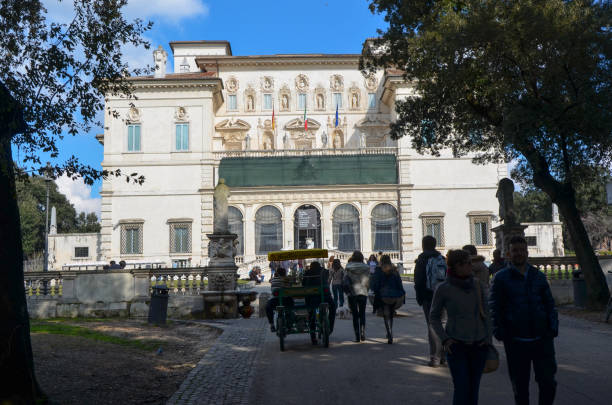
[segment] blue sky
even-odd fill
[[[179,40],[227,40],[231,42],[233,55],[288,53],[360,53],[363,41],[368,37],[375,36],[377,28],[385,28],[384,16],[370,14],[367,0],[260,1],[234,0],[130,0],[125,10],[125,15],[131,18],[140,18],[154,22],[154,28],[144,35],[150,40],[153,49],[161,44],[171,56],[169,42]],[[68,136],[59,142],[60,150],[59,162],[74,154],[87,164],[98,168],[103,157],[103,147],[94,138],[95,134],[102,132],[102,128],[93,128],[90,133],[74,137]],[[99,212],[99,199],[100,181],[90,188],[81,183],[58,179],[60,190],[66,194],[78,210]],[[73,13],[71,1],[47,0],[43,2],[48,10],[50,18],[61,21],[69,21]],[[125,60],[133,67],[141,67],[152,62],[152,50],[128,48],[125,53]]]

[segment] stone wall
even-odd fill
[[[180,271],[176,269],[157,269],[98,271],[62,272],[58,271],[26,273],[25,285],[28,308],[31,318],[74,317],[125,317],[129,316],[142,317],[148,316],[152,286],[162,284],[169,286],[168,317],[175,318],[198,318],[202,316],[204,308],[204,302],[201,294],[205,289],[204,268],[191,268]]]

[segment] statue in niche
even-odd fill
[[[229,234],[228,213],[228,198],[230,194],[230,189],[225,183],[224,178],[220,178],[217,185],[214,190],[213,199],[213,234]]]
[[[324,99],[322,94],[318,94],[317,97],[317,108],[319,109],[323,109],[324,107]]]
[[[254,108],[253,96],[249,95],[247,98],[247,110],[252,111]]]
[[[263,149],[266,150],[271,150],[273,149],[272,144],[272,139],[270,135],[265,135],[263,141]]]
[[[281,105],[284,110],[288,109],[289,99],[287,95],[285,94],[284,94],[281,99]]]
[[[336,134],[334,137],[333,143],[333,147],[337,149],[340,148],[342,148],[342,142],[341,138],[339,134]]]
[[[356,93],[353,93],[351,99],[351,104],[352,108],[358,108],[358,97]]]
[[[515,188],[512,179],[505,178],[500,180],[497,191],[496,196],[498,200],[499,204],[499,215],[500,219],[504,221],[504,225],[513,225],[517,223],[516,215],[514,209],[513,193]]]

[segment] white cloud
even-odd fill
[[[209,8],[205,3],[199,0],[130,0],[123,10],[124,14],[128,19],[140,18],[144,20],[150,19],[155,20],[165,20],[173,23],[177,23],[184,18],[205,17],[209,15]],[[69,0],[60,1],[58,0],[44,0],[43,3],[48,12],[47,17],[53,21],[63,23],[67,23],[71,21],[74,14],[74,9],[73,2]]]
[[[74,206],[77,212],[84,212],[88,213],[93,212],[100,218],[101,204],[101,198],[93,198],[91,195],[91,186],[86,185],[81,178],[74,180],[65,175],[56,179],[55,182],[57,185],[60,193],[64,194],[67,198]]]
[[[168,20],[175,23],[184,18],[205,17],[209,15],[209,7],[200,0],[129,0],[125,10],[125,15],[131,18],[137,18],[145,19],[155,17],[165,20]]]

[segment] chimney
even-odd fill
[[[51,211],[51,219],[49,235],[53,235],[57,234],[57,226],[56,211],[56,207],[54,206],[52,206]]]
[[[155,68],[154,77],[157,78],[164,78],[166,74],[167,53],[160,44],[158,49],[153,52]]]
[[[552,206],[552,222],[556,223],[560,222],[558,207],[557,205],[553,203]]]

